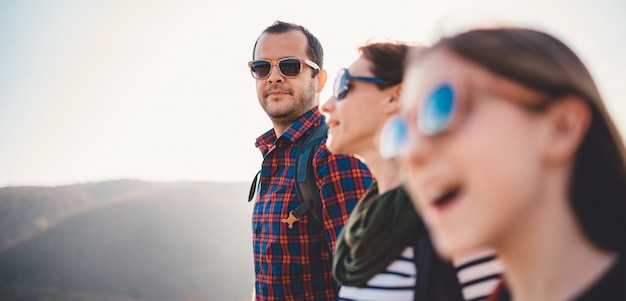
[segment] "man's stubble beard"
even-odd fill
[[[308,86],[296,97],[292,103],[287,105],[285,109],[278,113],[275,113],[269,110],[267,102],[265,105],[264,109],[266,113],[270,118],[274,124],[279,124],[284,126],[288,126],[292,124],[304,114],[317,105],[316,80],[310,80]]]

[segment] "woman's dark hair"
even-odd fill
[[[317,37],[312,34],[308,29],[303,26],[292,23],[285,22],[276,20],[272,25],[264,29],[255,42],[253,50],[252,57],[254,60],[254,55],[259,39],[263,34],[267,33],[276,34],[281,33],[285,33],[293,30],[297,30],[301,32],[306,36],[308,43],[308,47],[306,52],[308,57],[320,67],[320,69],[323,69],[324,52],[321,44]],[[313,71],[313,77],[315,77],[318,71]]]
[[[605,106],[592,77],[584,64],[573,51],[558,39],[546,33],[530,29],[516,28],[498,28],[494,29],[477,29],[439,40],[428,52],[438,49],[445,49],[481,66],[493,73],[549,95],[555,101],[564,96],[572,95],[583,99],[590,106],[592,117],[591,124],[578,150],[569,189],[571,204],[583,231],[594,244],[602,249],[614,251],[626,247],[626,158],[624,144]],[[426,52],[411,59],[419,60],[425,58]]]
[[[409,52],[418,51],[421,47],[397,41],[388,40],[388,41],[371,41],[366,42],[365,46],[360,46],[357,50],[364,58],[372,63],[371,71],[375,76],[382,79],[386,82],[376,85],[382,89],[398,84],[402,82],[405,68],[405,61]]]

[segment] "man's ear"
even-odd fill
[[[320,70],[316,78],[317,78],[317,93],[321,93],[325,85],[327,78],[327,74],[326,70],[322,69],[323,70]]]
[[[546,160],[548,164],[561,164],[573,160],[574,157],[587,132],[591,122],[591,110],[588,104],[577,96],[567,96],[556,101],[549,107],[548,111],[550,130],[550,141],[548,144],[548,149],[546,155]]]

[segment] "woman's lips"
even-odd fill
[[[426,223],[428,224],[437,223],[442,217],[442,215],[449,211],[455,204],[458,204],[462,196],[462,191],[459,185],[452,185],[445,188],[443,186],[437,189],[431,189],[428,194],[424,196],[425,206],[422,213]]]
[[[433,204],[434,208],[438,211],[442,211],[454,204],[459,200],[460,193],[460,189],[458,188],[454,188],[443,195],[436,200]]]
[[[335,120],[330,120],[330,119],[326,121],[326,125],[327,124],[329,128],[332,127],[334,127],[338,125],[339,123],[339,122]]]

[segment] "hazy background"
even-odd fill
[[[7,301],[249,301],[254,279],[253,271],[250,222],[251,206],[244,206],[247,186],[234,183],[182,182],[171,183],[119,180],[52,187],[16,187],[0,188],[0,300]]]
[[[567,42],[588,65],[622,131],[626,129],[626,0],[503,0],[499,1],[441,0],[364,2],[360,1],[329,1],[272,3],[255,1],[171,0],[154,1],[124,0],[23,0],[0,0],[0,187],[22,185],[58,185],[123,178],[163,181],[191,180],[212,181],[249,181],[261,162],[261,155],[254,147],[254,139],[269,128],[270,124],[257,102],[253,80],[247,67],[253,44],[260,31],[277,19],[303,24],[321,39],[326,53],[325,67],[331,76],[322,94],[322,100],[328,99],[335,71],[356,59],[355,48],[371,37],[391,38],[431,44],[441,33],[453,32],[474,24],[511,23],[546,30]]]

